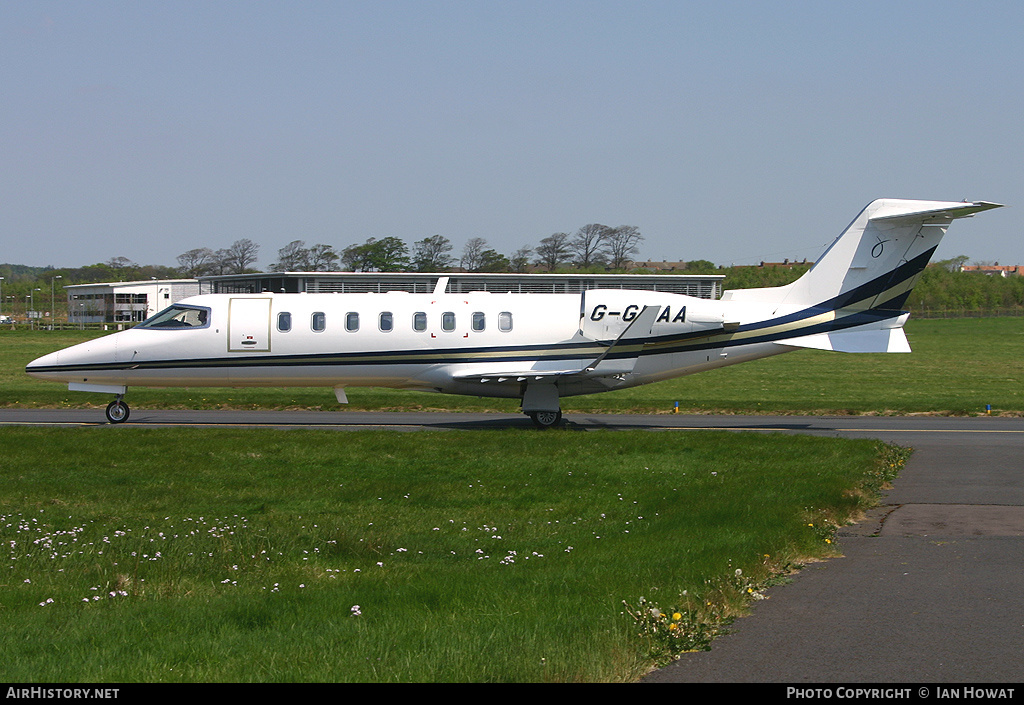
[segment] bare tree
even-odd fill
[[[226,273],[235,274],[246,273],[258,258],[259,245],[248,239],[242,239],[234,242],[230,247],[225,250],[217,251],[224,254],[223,261],[223,267]]]
[[[209,248],[203,247],[190,250],[178,256],[177,259],[179,269],[184,276],[193,278],[199,276],[211,273],[213,271],[215,262],[215,253]]]
[[[509,267],[510,271],[518,273],[525,273],[530,263],[530,259],[533,253],[533,249],[525,246],[515,251],[512,255],[509,261]]]
[[[484,255],[488,248],[485,238],[475,237],[468,240],[463,250],[462,256],[460,260],[460,267],[468,272],[475,272],[480,271],[485,262]]]
[[[575,266],[582,268],[587,268],[597,265],[604,265],[607,260],[605,253],[606,242],[612,229],[602,224],[589,224],[581,227],[570,242],[570,247],[572,252]]]
[[[537,258],[537,264],[549,271],[555,271],[559,266],[568,263],[571,252],[569,245],[569,235],[565,233],[556,233],[542,239],[535,251]]]
[[[623,269],[626,265],[639,250],[639,245],[644,239],[637,227],[624,225],[611,229],[607,237],[605,247],[609,257],[609,266],[613,269]]]
[[[445,271],[454,264],[454,260],[449,253],[454,249],[449,239],[440,235],[434,235],[414,243],[412,261],[413,268],[420,272],[436,272]]]

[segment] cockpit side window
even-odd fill
[[[161,329],[204,328],[209,325],[210,308],[178,304],[174,304],[141,323],[138,328]]]

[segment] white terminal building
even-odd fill
[[[477,273],[278,272],[200,277],[196,279],[162,280],[74,285],[67,286],[69,324],[134,325],[181,299],[206,293],[384,293],[390,291],[432,293],[440,279],[447,278],[446,291],[451,294],[484,291],[496,293],[578,293],[592,289],[624,289],[658,291],[710,299],[720,299],[723,275],[627,274],[545,274]]]
[[[70,285],[65,287],[68,299],[68,322],[72,324],[109,324],[130,326],[142,321],[177,301],[200,293],[200,285],[197,279],[181,279],[177,280],[147,280],[143,281]]]

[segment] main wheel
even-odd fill
[[[534,423],[538,428],[545,429],[555,426],[562,420],[562,414],[559,409],[558,411],[543,411],[531,412],[529,415]]]
[[[123,423],[129,418],[130,412],[129,406],[122,400],[118,399],[110,403],[106,408],[106,416],[109,422],[113,424]]]

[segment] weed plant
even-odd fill
[[[831,532],[871,503],[872,490],[897,468],[900,457],[871,441],[712,432],[426,432],[416,433],[96,427],[75,430],[0,428],[0,540],[4,542],[0,578],[0,651],[5,679],[11,682],[458,682],[629,681],[686,649],[706,648],[711,638],[774,578],[809,558],[832,555]],[[637,614],[654,618],[653,609],[674,619],[652,625],[673,633],[684,621],[694,641],[654,637],[638,628]]]

